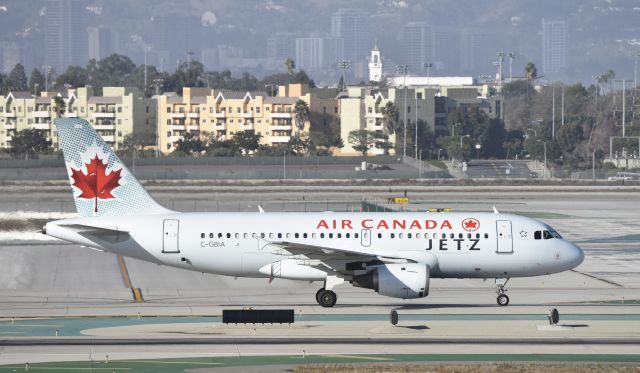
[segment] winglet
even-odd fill
[[[493,210],[494,214],[499,214],[499,212],[495,206],[493,206]]]

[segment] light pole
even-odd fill
[[[283,156],[283,180],[286,180],[286,149],[284,149]]]
[[[552,88],[552,139],[554,138],[555,134],[555,83]]]
[[[159,106],[159,90],[160,86],[163,82],[163,78],[155,78],[153,81],[155,85],[156,107],[156,116],[157,114],[156,123],[156,144],[155,157],[159,159],[160,147],[160,141],[159,136],[160,138],[159,132],[160,134],[159,111],[160,113]]]
[[[456,126],[463,124],[459,122],[460,123],[456,123],[452,125],[452,133],[451,135],[452,137],[455,136],[455,130]]]
[[[407,97],[406,76],[408,72],[409,65],[397,65],[396,67],[399,74],[403,75],[404,101],[404,122],[403,129],[404,127],[403,134],[403,157],[406,157],[406,153],[407,131]]]
[[[638,88],[637,87],[637,82],[638,64],[638,60],[640,56],[640,51],[636,51],[635,53],[635,57],[634,76],[634,89]]]
[[[546,179],[547,161],[547,141],[537,140],[535,141],[543,143],[544,147],[544,165],[543,174],[543,178]]]
[[[424,66],[427,70],[427,87],[431,86],[430,85],[430,68],[433,67],[433,63],[429,62],[428,62],[424,64]]]
[[[466,134],[468,135],[460,135],[460,154],[461,162],[464,159],[463,154],[463,138],[466,137],[470,137],[470,135]]]
[[[188,51],[187,54],[187,68],[189,71],[190,67],[190,64],[191,58],[195,53],[192,51]]]
[[[512,63],[515,58],[515,54],[513,52],[509,52],[508,54],[509,60],[509,82],[512,82]]]
[[[599,86],[599,82],[600,76],[592,76],[592,79],[594,79],[595,87],[594,99],[595,101],[595,108],[594,112],[597,112],[597,107]]]
[[[339,62],[338,65],[342,72],[342,77],[343,87],[338,87],[340,88],[347,87],[345,75],[345,72],[351,68],[351,61],[349,60],[343,60]]]

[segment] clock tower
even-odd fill
[[[378,83],[382,78],[383,65],[380,51],[376,43],[371,53],[371,54],[368,66],[369,70],[369,81]]]

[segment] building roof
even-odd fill
[[[14,99],[28,99],[33,98],[33,96],[30,92],[26,91],[11,91],[10,94]]]
[[[122,102],[122,97],[114,97],[94,96],[89,98],[88,102],[90,103],[88,104],[121,104]]]
[[[244,99],[247,94],[249,94],[252,98],[255,97],[260,96],[267,97],[268,95],[266,91],[240,91],[228,90],[224,89],[217,91],[226,99]]]
[[[52,99],[53,98],[47,97],[42,97],[40,96],[35,98],[35,102],[38,104],[50,104]]]
[[[473,77],[467,76],[440,77],[410,76],[405,77],[400,76],[390,78],[390,86],[401,86],[406,84],[408,86],[470,86],[474,84],[474,80]]]
[[[278,104],[295,104],[298,100],[300,98],[294,97],[281,97],[275,96],[277,97],[269,97],[265,98],[265,103]]]
[[[338,90],[335,88],[310,88],[309,91],[312,95],[320,99],[334,99],[336,98],[338,94]]]
[[[205,104],[206,102],[206,96],[191,96],[191,102],[189,103],[196,104]]]

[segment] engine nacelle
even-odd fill
[[[355,286],[374,290],[379,294],[391,297],[406,299],[427,297],[429,291],[430,271],[429,266],[417,263],[406,263],[402,264],[388,264],[380,266],[362,275],[353,276],[352,283]]]

